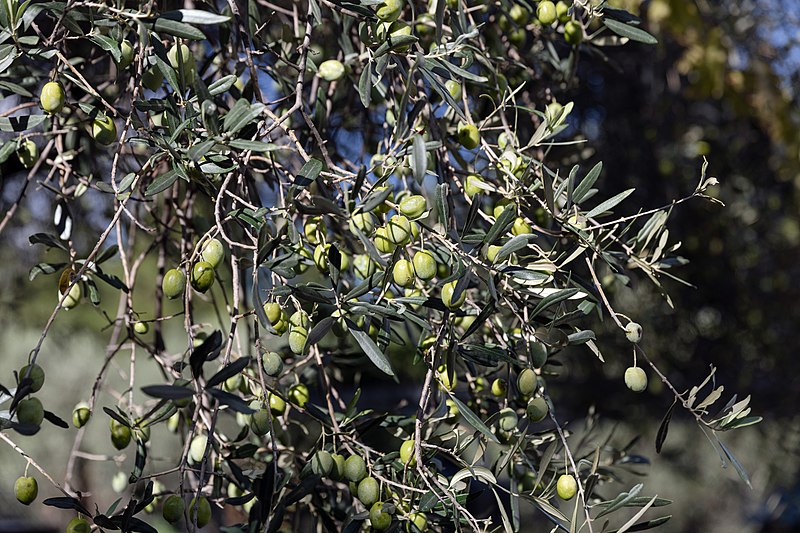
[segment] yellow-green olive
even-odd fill
[[[456,309],[462,307],[466,300],[466,290],[462,290],[460,294],[456,300],[453,300],[453,297],[457,283],[457,279],[444,285],[441,291],[441,298],[445,306],[451,309]]]
[[[194,264],[190,281],[193,288],[200,293],[205,293],[210,289],[214,282],[215,278],[213,265],[206,261],[199,261]]]
[[[403,287],[410,287],[414,281],[414,269],[412,263],[406,259],[399,259],[395,264],[392,271],[394,282]]]
[[[477,147],[480,143],[480,134],[478,129],[474,124],[460,123],[457,130],[457,135],[459,143],[466,149],[471,150]]]
[[[49,114],[56,114],[61,111],[65,103],[65,93],[61,84],[57,82],[47,82],[42,88],[40,95],[40,105],[45,112]]]
[[[93,121],[92,128],[92,136],[98,144],[109,145],[117,140],[117,131],[116,126],[112,118],[106,115],[100,115]]]
[[[39,154],[37,145],[31,139],[27,139],[20,144],[16,151],[18,159],[25,169],[29,169],[33,167],[38,159]]]
[[[182,270],[176,269],[171,269],[166,272],[162,281],[162,290],[165,296],[169,299],[175,299],[179,297],[184,293],[186,281],[186,277]]]
[[[330,82],[339,80],[345,75],[345,66],[340,61],[333,59],[329,59],[320,64],[318,68],[318,72],[321,78]]]
[[[225,253],[223,244],[217,238],[213,238],[206,241],[203,245],[201,252],[201,256],[203,260],[211,264],[215,270],[221,263],[224,258]]]
[[[435,258],[431,252],[424,250],[420,250],[414,254],[412,259],[415,275],[423,280],[430,280],[437,274],[437,264]]]

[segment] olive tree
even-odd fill
[[[19,371],[3,378],[2,439],[62,494],[41,502],[63,509],[67,530],[153,531],[151,512],[189,532],[214,522],[224,531],[331,530],[521,530],[521,513],[533,509],[563,531],[640,530],[661,526],[670,517],[654,510],[670,502],[647,494],[642,485],[624,486],[617,474],[640,457],[587,431],[578,440],[550,393],[550,384],[569,380],[569,366],[615,358],[628,368],[618,379],[633,395],[659,379],[673,400],[654,445],[659,452],[676,408],[687,411],[710,442],[747,482],[747,475],[717,434],[757,422],[745,400],[716,405],[723,391],[708,377],[691,390],[679,391],[647,355],[647,336],[634,318],[617,311],[607,285],[642,278],[665,294],[684,259],[667,227],[669,214],[686,200],[712,200],[704,161],[695,189],[658,207],[629,205],[630,191],[604,191],[602,163],[586,168],[586,147],[565,95],[580,88],[578,62],[603,62],[605,47],[638,42],[643,52],[656,41],[631,14],[598,2],[339,0],[216,2],[0,2],[0,89],[9,104],[1,116],[3,173],[25,184],[1,221],[0,232],[13,223],[31,182],[44,187],[51,197],[52,231],[30,234],[29,242],[60,252],[62,260],[31,265],[31,283],[52,285],[54,309]],[[86,376],[86,397],[66,423],[35,396],[42,387],[58,387],[58,375],[43,373],[52,326],[62,312],[81,313],[92,305],[103,311],[108,350]],[[79,487],[73,475],[86,425],[109,425],[109,447],[125,454],[127,495],[101,510],[103,487]],[[13,431],[36,438],[73,439],[73,452],[60,483],[13,438]],[[99,401],[111,360],[129,358],[128,386],[107,406]],[[629,349],[608,354],[592,329],[604,320],[616,327]],[[14,487],[21,504],[35,504],[39,483],[26,473]],[[161,381],[137,380],[136,365],[153,365]],[[160,434],[179,433],[181,449],[160,446]],[[168,470],[153,469],[153,455],[172,461]],[[102,217],[104,230],[95,233],[83,222]],[[183,330],[180,339],[164,334],[169,327]]]

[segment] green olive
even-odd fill
[[[37,480],[33,477],[19,477],[14,484],[14,493],[17,500],[24,505],[30,505],[36,498],[38,494],[38,485]]]
[[[61,84],[57,82],[47,82],[42,88],[40,95],[40,105],[45,112],[49,114],[58,114],[62,109],[65,103],[65,93]]]
[[[497,245],[487,245],[485,253],[487,260],[494,264],[498,253],[502,247]]]
[[[471,174],[467,176],[464,187],[465,192],[468,197],[473,197],[484,192],[484,189],[480,186],[485,184],[481,177],[475,174]]]
[[[272,413],[277,416],[281,415],[285,412],[286,408],[286,403],[284,399],[277,395],[270,393],[268,396],[268,402]]]
[[[451,79],[445,82],[445,87],[452,98],[457,101],[461,98],[462,94],[462,84],[455,80]]]
[[[314,250],[313,256],[314,262],[318,270],[323,273],[329,273],[329,263],[328,254],[331,244],[318,244]]]
[[[272,415],[268,409],[262,408],[253,413],[250,418],[250,427],[254,434],[258,436],[264,436],[269,432]]]
[[[629,322],[625,328],[625,332],[627,340],[632,343],[637,343],[641,341],[642,335],[642,326],[635,322]]]
[[[185,503],[183,499],[180,495],[175,494],[171,495],[164,501],[162,509],[162,517],[169,523],[174,524],[180,521],[184,514],[185,507]]]
[[[504,397],[507,392],[507,383],[504,379],[498,378],[493,381],[491,388],[491,392],[494,396],[499,397]]]
[[[199,261],[193,265],[190,282],[193,288],[200,293],[204,293],[208,291],[215,281],[214,268],[211,263],[204,261]]]
[[[38,159],[39,154],[37,145],[31,139],[27,139],[19,145],[16,151],[17,157],[24,168],[29,169],[33,167]]]
[[[567,3],[566,1],[561,0],[556,3],[556,14],[559,21],[563,23],[568,22],[570,18],[569,10],[571,2]]]
[[[144,72],[142,76],[142,85],[146,88],[152,91],[156,91],[160,89],[163,82],[163,75],[161,71],[156,67],[151,67]]]
[[[626,369],[624,376],[624,380],[627,387],[634,392],[642,392],[647,389],[648,380],[645,371],[640,367],[633,366]]]
[[[503,212],[508,205],[514,204],[514,202],[507,198],[503,198],[496,203],[493,208],[493,214],[494,218],[498,218]]]
[[[138,321],[134,323],[133,328],[134,332],[141,335],[147,334],[149,331],[149,326],[147,322]]]
[[[345,75],[345,66],[340,61],[333,59],[329,59],[320,64],[318,68],[319,76],[323,79],[330,82],[339,80]]]
[[[75,307],[80,303],[82,295],[82,291],[80,282],[76,282],[70,289],[63,301],[62,306],[65,310],[69,310]],[[63,296],[63,292],[59,291],[58,298],[59,302]]]
[[[573,45],[577,45],[581,43],[583,39],[583,30],[580,24],[573,20],[569,20],[564,26],[564,33],[565,39],[569,44]]]
[[[204,457],[208,446],[208,436],[204,434],[197,434],[192,440],[190,444],[188,456],[190,463],[197,464],[202,463]]]
[[[202,260],[212,265],[212,268],[216,269],[221,263],[225,256],[225,252],[222,242],[215,238],[213,238],[206,241],[203,245],[201,252]]]
[[[421,279],[426,281],[431,279],[437,274],[437,263],[432,253],[426,250],[422,250],[415,253],[412,259],[415,275]]]
[[[541,397],[531,398],[526,407],[526,416],[533,422],[538,422],[542,420],[547,416],[548,410],[548,406],[544,398]]]
[[[573,498],[577,492],[577,483],[573,475],[567,474],[563,474],[558,478],[557,485],[557,493],[560,498],[564,500],[569,500]]]
[[[309,243],[314,244],[318,244],[319,242],[318,233],[320,229],[320,226],[322,223],[321,217],[317,216],[313,216],[308,218],[304,224],[303,229],[306,239]]]
[[[16,413],[18,422],[23,425],[40,426],[44,418],[44,410],[42,404],[38,398],[33,397],[19,401],[17,405]]]
[[[111,418],[111,440],[113,445],[117,450],[121,450],[125,448],[129,445],[132,438],[132,433],[129,427]]]
[[[171,269],[166,272],[162,281],[162,290],[165,296],[169,299],[175,299],[183,295],[185,289],[186,277],[182,270],[176,269]]]
[[[414,466],[416,464],[415,453],[415,443],[414,439],[410,439],[403,442],[400,447],[399,454],[401,462],[410,466]]]
[[[540,2],[537,8],[537,17],[540,23],[545,26],[550,26],[556,21],[557,15],[555,4],[549,0],[545,0]]]
[[[438,378],[439,382],[443,388],[449,391],[453,391],[457,383],[457,376],[453,373],[449,372],[445,365],[441,365],[438,369]]]
[[[132,44],[127,39],[122,41],[120,45],[120,59],[117,65],[120,70],[124,70],[128,68],[132,63],[134,58],[134,50]]]
[[[530,225],[521,217],[517,217],[514,222],[512,228],[512,232],[515,236],[528,234],[532,234],[532,229]]]
[[[345,459],[342,455],[334,452],[331,456],[333,462],[333,466],[331,471],[331,475],[334,479],[339,480],[343,480],[345,477]]]
[[[207,498],[202,495],[199,499],[195,498],[192,499],[189,505],[189,514],[190,522],[194,523],[196,519],[197,528],[203,528],[210,522],[211,516],[211,507]]]
[[[524,26],[528,23],[530,14],[527,8],[520,4],[514,4],[509,11],[509,15],[512,21],[519,26]]]
[[[292,327],[290,331],[288,340],[289,342],[289,347],[292,352],[296,354],[302,354],[304,351],[308,336],[308,332],[305,328],[299,327]]]
[[[411,239],[412,231],[411,223],[406,216],[398,214],[391,217],[386,225],[386,236],[395,246],[402,246],[408,243]]]
[[[323,449],[315,453],[311,460],[312,472],[323,477],[326,477],[330,475],[334,466],[334,462],[331,454]]]
[[[466,149],[471,150],[477,147],[480,143],[480,134],[478,129],[474,124],[460,123],[457,130],[457,135],[459,143]]]
[[[373,529],[380,531],[386,530],[390,527],[392,520],[392,515],[384,511],[384,502],[377,501],[370,506],[369,517],[370,523]]]
[[[384,22],[389,21],[394,21],[398,19],[401,13],[403,5],[403,0],[384,0],[379,6],[376,12],[377,17]]]
[[[274,302],[268,302],[264,304],[263,309],[268,320],[273,327],[281,318],[283,311],[281,307],[278,303]]]
[[[453,297],[457,283],[457,279],[443,285],[441,292],[441,299],[445,306],[451,309],[456,309],[462,307],[466,300],[466,290],[462,290],[460,294],[456,300],[453,300]]]
[[[355,273],[362,279],[367,279],[377,271],[377,265],[367,254],[359,254],[355,256],[353,265]]]
[[[357,483],[364,479],[367,475],[366,464],[363,458],[357,455],[352,455],[345,460],[344,467],[344,477],[351,482]]]
[[[370,236],[375,228],[375,217],[370,213],[359,212],[353,215],[349,223],[351,232],[356,234],[355,227],[366,236]]]
[[[263,355],[262,360],[262,365],[265,373],[271,377],[276,377],[283,371],[283,361],[280,355],[275,352],[268,352]]]
[[[535,392],[537,384],[537,379],[535,371],[530,368],[526,368],[520,372],[517,379],[517,386],[520,393],[525,396],[530,396]]]
[[[427,529],[427,525],[428,521],[426,515],[421,512],[414,512],[409,514],[407,518],[410,522],[408,530],[409,532],[418,533],[424,533]]]
[[[300,407],[302,407],[308,402],[309,398],[309,391],[305,384],[300,383],[292,387],[289,391],[289,397],[291,401]]]
[[[45,373],[41,366],[35,363],[32,365],[26,365],[22,367],[18,373],[19,379],[21,380],[27,376],[31,381],[31,387],[30,392],[38,392],[43,386],[45,379]],[[27,375],[30,370],[30,376]]]
[[[105,145],[109,145],[117,140],[117,131],[116,126],[112,118],[106,115],[100,115],[93,121],[92,130],[92,137],[100,144]]]
[[[415,277],[414,276],[414,269],[412,263],[406,259],[399,259],[394,265],[392,273],[394,282],[402,287],[409,287],[413,285]]]
[[[380,227],[376,229],[374,237],[374,243],[377,250],[381,253],[392,253],[396,247],[396,245],[388,235],[387,227]],[[409,226],[409,232],[410,230],[410,224]]]
[[[73,518],[68,524],[65,533],[90,533],[91,527],[88,521],[82,518]]]
[[[516,413],[513,409],[509,408],[504,408],[499,411],[497,422],[499,428],[505,431],[511,431],[517,427],[518,421],[518,417]]]
[[[423,215],[428,208],[426,198],[420,195],[410,195],[412,196],[407,196],[402,199],[398,207],[399,212],[411,219],[416,219]]]
[[[76,428],[80,428],[86,425],[91,417],[91,412],[88,405],[84,402],[80,402],[74,407],[72,415],[72,420],[73,424]]]
[[[371,476],[367,476],[358,483],[357,494],[358,499],[368,508],[372,506],[376,502],[377,502],[380,496],[380,492],[379,485],[376,479]]]
[[[195,59],[189,47],[185,44],[178,45],[176,42],[170,49],[167,54],[170,65],[177,71],[180,72],[182,66],[184,78],[189,81],[193,80],[196,70],[196,64]]]

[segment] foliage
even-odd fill
[[[61,310],[79,313],[91,304],[104,311],[110,332],[107,352],[74,425],[110,423],[112,446],[130,453],[130,499],[95,513],[68,469],[61,496],[43,503],[77,512],[105,530],[154,531],[145,512],[174,493],[182,498],[187,531],[202,525],[209,497],[214,515],[225,504],[243,511],[228,531],[275,531],[306,515],[330,530],[357,531],[361,526],[520,530],[520,505],[532,505],[561,530],[643,530],[661,525],[670,517],[647,514],[670,501],[642,494],[643,484],[619,488],[619,472],[645,459],[611,442],[591,448],[592,432],[573,442],[548,387],[584,354],[606,361],[591,325],[594,318],[610,319],[629,342],[634,391],[647,387],[642,367],[662,380],[675,398],[655,441],[660,451],[676,405],[689,411],[710,441],[747,482],[747,474],[716,434],[759,422],[736,396],[714,415],[711,409],[724,391],[710,380],[682,393],[645,354],[646,337],[633,319],[615,311],[596,270],[607,269],[622,284],[637,276],[651,281],[669,302],[664,280],[679,280],[673,270],[686,262],[666,226],[673,208],[691,199],[709,199],[705,162],[693,191],[658,208],[628,207],[629,215],[615,215],[635,190],[602,190],[603,165],[580,165],[581,148],[569,124],[574,103],[558,99],[574,84],[578,63],[602,61],[607,47],[657,41],[626,11],[577,0],[570,6],[518,3],[359,1],[204,3],[195,9],[130,2],[113,6],[90,2],[0,3],[0,91],[22,102],[0,119],[0,130],[14,134],[0,148],[1,161],[39,181],[53,196],[55,231],[31,233],[29,243],[60,251],[61,259],[31,266],[31,283],[51,283],[59,301],[27,361],[29,369],[6,382],[2,428],[38,436],[42,417],[63,429],[68,425],[47,409],[33,422],[19,407],[33,391],[32,369]],[[110,361],[124,353],[159,367],[162,383],[140,383],[133,372],[116,405],[100,405],[97,397]],[[150,457],[171,454],[158,446],[158,431],[179,432],[184,443],[167,472],[155,472]],[[385,391],[414,390],[392,413],[373,409],[368,385],[377,381]],[[138,298],[142,263],[156,256],[159,276],[150,300]],[[91,213],[106,216],[105,229],[84,244],[72,236]],[[176,321],[185,328],[185,345],[167,345],[163,329]],[[48,81],[60,83],[64,97],[51,84],[38,110],[35,92]],[[0,224],[4,230],[23,199],[25,190]],[[39,153],[31,166],[28,140],[34,140]],[[492,496],[491,508],[476,502],[483,492]],[[572,152],[569,158],[553,157],[554,149]],[[0,438],[25,455],[5,432]]]

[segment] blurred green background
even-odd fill
[[[752,477],[753,490],[746,488],[732,468],[722,469],[716,452],[684,414],[677,410],[664,450],[657,458],[653,445],[659,422],[672,398],[656,385],[633,401],[619,378],[625,363],[610,355],[624,347],[616,333],[598,339],[609,361],[604,367],[593,361],[553,382],[552,393],[564,416],[579,421],[592,406],[609,429],[619,422],[616,445],[641,435],[635,451],[654,460],[652,467],[644,468],[646,492],[675,500],[665,531],[756,532],[800,530],[800,487],[798,474],[800,382],[797,364],[800,284],[800,112],[797,89],[800,85],[800,11],[797,0],[625,0],[611,3],[641,14],[648,30],[660,39],[657,47],[632,44],[601,49],[606,61],[583,61],[570,97],[576,104],[570,123],[586,139],[584,169],[601,159],[605,166],[600,184],[608,192],[637,187],[632,202],[650,208],[689,194],[698,181],[704,156],[721,185],[713,192],[727,207],[696,201],[678,207],[671,216],[671,238],[684,242],[680,253],[692,262],[674,272],[697,288],[666,281],[674,309],[646,283],[611,289],[618,309],[644,325],[646,351],[681,390],[700,383],[712,364],[718,366],[717,383],[742,396],[752,394],[753,413],[764,416],[763,424],[722,436]],[[5,383],[34,346],[55,303],[55,278],[43,276],[28,282],[28,270],[39,261],[63,259],[26,242],[30,233],[53,230],[51,195],[31,189],[13,223],[0,232],[0,347],[0,375]],[[114,315],[117,301],[110,297],[99,309],[60,313],[39,359],[51,379],[40,394],[45,404],[65,420],[90,387],[105,353],[104,311]],[[114,455],[104,424],[90,424],[82,450],[97,460],[80,462],[79,486],[109,486],[91,481],[111,480],[118,471],[129,472],[132,456]],[[76,431],[45,427],[47,438],[11,437],[60,481]],[[0,443],[0,519],[22,515],[27,511],[13,501],[12,481],[24,471],[25,461],[5,443]],[[88,195],[80,219],[79,244],[86,248],[104,226],[109,214],[96,212]],[[24,175],[10,163],[2,168],[0,212],[5,212],[18,194]],[[111,390],[124,391],[129,362],[126,353],[113,360]],[[59,510],[37,507],[36,520],[60,525],[63,516]],[[167,347],[185,342],[178,325],[166,335]],[[177,445],[177,438],[163,430],[152,437],[166,446]],[[103,511],[118,495],[94,495]],[[137,379],[146,384],[151,367],[142,363]],[[58,495],[40,479],[42,497]],[[112,396],[101,397],[101,404],[114,404]],[[155,458],[154,468],[172,466]]]

